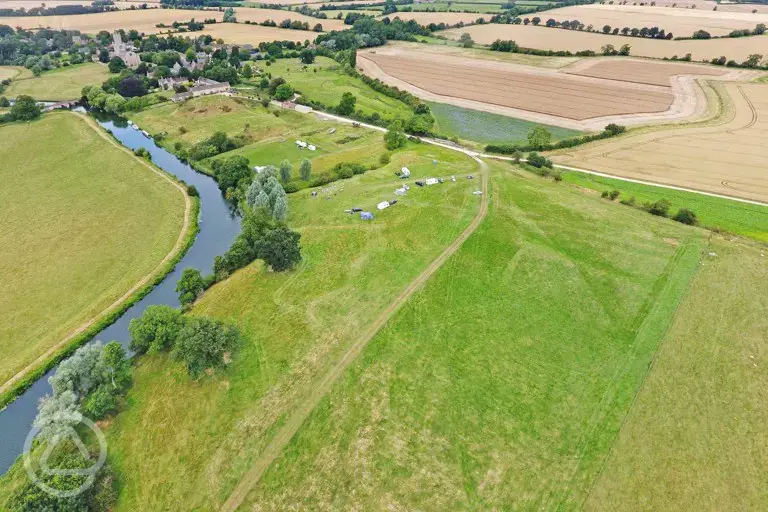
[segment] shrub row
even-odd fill
[[[509,144],[491,144],[486,146],[486,152],[502,154],[512,154],[516,152],[539,151],[548,151],[558,149],[569,148],[588,143],[594,141],[609,138],[625,132],[626,128],[622,126],[611,123],[605,127],[603,131],[597,134],[592,134],[561,140],[556,142],[543,145],[535,145],[527,144],[523,145]]]

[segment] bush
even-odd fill
[[[671,205],[669,201],[665,199],[662,199],[647,205],[647,211],[653,215],[665,217],[668,217],[669,209]]]
[[[691,209],[681,208],[673,218],[676,221],[684,224],[691,225],[697,225],[699,221],[695,213]]]
[[[294,182],[290,182],[292,183],[284,184],[283,188],[286,193],[294,193],[298,191],[300,189],[298,184]]]
[[[192,197],[196,197],[200,196],[198,191],[194,185],[188,185],[187,188],[187,194]]]
[[[384,154],[383,152],[379,159],[380,164],[385,165],[389,164],[391,160],[391,156],[390,153],[386,152]]]
[[[613,201],[617,199],[620,195],[620,191],[618,190],[612,190],[608,195],[609,198]]]
[[[528,155],[527,162],[534,167],[538,169],[547,168],[551,169],[553,166],[552,162],[548,159],[542,156],[537,153],[533,152]]]

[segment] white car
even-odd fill
[[[387,201],[381,201],[377,206],[378,209],[381,210],[388,208],[390,205],[391,204]]]

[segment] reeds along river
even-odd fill
[[[154,164],[188,184],[196,186],[200,199],[199,233],[193,244],[173,271],[145,297],[126,311],[118,320],[95,336],[94,340],[108,341],[117,340],[127,348],[129,340],[128,326],[131,319],[141,316],[147,306],[161,304],[179,307],[179,302],[175,288],[184,268],[195,267],[205,274],[211,272],[215,256],[225,253],[240,232],[240,218],[219,191],[218,185],[211,177],[198,173],[167,151],[155,145],[154,141],[131,126],[123,118],[95,116],[101,125],[112,132],[116,139],[132,150],[143,147],[149,151]],[[23,451],[24,442],[35,418],[39,400],[51,391],[48,379],[55,371],[55,367],[36,382],[0,413],[0,473],[5,473]]]

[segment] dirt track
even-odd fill
[[[251,489],[257,484],[265,470],[272,464],[322,399],[331,389],[333,385],[367,345],[414,293],[422,287],[426,282],[461,246],[484,220],[488,209],[488,167],[482,160],[475,158],[481,167],[482,187],[481,205],[478,213],[467,228],[414,280],[406,288],[380,315],[368,329],[347,350],[340,359],[317,384],[299,407],[289,416],[259,457],[254,461],[251,469],[244,475],[220,510],[228,512],[234,512],[242,503]]]
[[[768,203],[768,85],[750,84],[728,84],[724,86],[733,104],[735,112],[732,117],[720,125],[697,128],[679,128],[652,132],[599,142],[552,158],[556,163],[588,169],[624,177],[759,201]]]

